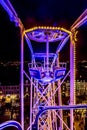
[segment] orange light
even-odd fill
[[[38,29],[45,29],[49,30],[47,29],[54,30],[60,30],[65,32],[69,34],[71,34],[71,32],[70,31],[65,29],[65,28],[56,27],[46,26],[39,26],[35,27],[25,30],[24,33],[30,32]]]

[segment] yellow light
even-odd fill
[[[58,28],[59,27],[55,27],[56,31]]]
[[[48,28],[51,29],[51,26]]]
[[[44,29],[44,27],[43,25],[41,29]]]
[[[38,28],[40,29],[42,27],[39,26]]]
[[[47,28],[48,29],[49,29],[48,25]]]
[[[61,28],[61,30],[69,34],[70,34],[72,33],[64,28]]]
[[[74,35],[75,42],[76,40],[77,42],[77,37],[78,31],[76,31]]]
[[[38,29],[45,29],[56,30],[60,30],[65,32],[69,34],[71,34],[71,32],[70,31],[65,29],[65,28],[56,27],[52,26],[54,27],[50,26],[38,26],[36,27],[35,27],[25,30],[24,33],[30,32],[35,30]]]
[[[53,31],[55,28],[56,27],[52,27]]]

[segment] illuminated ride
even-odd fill
[[[39,43],[35,43],[37,44],[42,44],[44,41],[46,45],[45,44],[46,52],[44,53],[33,53],[32,56],[32,63],[30,63],[31,65],[29,68],[29,72],[31,77],[37,80],[39,84],[44,85],[46,85],[50,83],[55,82],[60,79],[64,77],[65,75],[66,69],[64,65],[65,64],[61,64],[62,66],[60,67],[55,63],[57,58],[58,58],[58,53],[62,48],[67,40],[68,40],[68,33],[70,32],[64,32],[64,29],[55,27],[35,27],[33,30],[29,29],[31,30],[26,30],[25,32],[25,36],[26,40],[28,38],[31,40],[33,40]],[[60,42],[57,48],[56,53],[50,53],[49,50],[49,44],[56,41],[59,41]],[[41,62],[39,64],[36,62],[39,57],[40,61]],[[31,54],[33,51],[34,50],[31,50]],[[55,42],[54,45],[56,44]],[[51,64],[50,62],[51,59]],[[41,63],[42,61],[42,64],[40,64]]]
[[[14,126],[20,129],[24,130],[24,81],[24,77],[25,75],[30,82],[30,121],[29,126],[26,130],[37,130],[35,129],[42,130],[56,130],[59,128],[62,130],[64,125],[65,126],[67,130],[73,130],[73,121],[74,123],[73,114],[73,109],[80,108],[87,108],[87,105],[75,105],[75,33],[76,35],[75,30],[77,29],[84,24],[87,20],[87,11],[86,9],[83,13],[75,22],[71,27],[69,31],[63,28],[59,27],[35,27],[31,29],[25,30],[25,29],[15,10],[14,9],[9,0],[5,1],[6,0],[1,0],[0,3],[4,9],[5,9],[8,14],[10,18],[10,20],[14,22],[16,26],[20,27],[21,37],[21,84],[20,88],[21,100],[21,127],[17,122],[11,121],[0,124],[0,128],[3,129],[9,126]],[[61,86],[67,77],[68,76],[70,76],[70,104],[66,106],[62,106],[61,91]],[[62,62],[60,62],[60,58],[59,56],[60,52],[69,39],[70,41],[70,45],[69,43],[70,49],[70,69],[67,73],[66,71],[66,63]],[[26,72],[24,68],[24,53],[26,53],[26,51],[24,51],[24,37],[27,43],[28,47],[28,48],[31,52],[31,63],[28,64],[28,69],[29,73]],[[63,120],[63,114],[62,110],[65,109],[70,109],[70,129],[67,125]],[[44,53],[43,51],[37,53],[33,51],[32,41],[36,42],[36,44],[42,45],[44,42],[45,49]],[[50,44],[56,46],[56,50],[55,53],[51,52],[50,51]],[[58,102],[56,102],[56,97],[57,95]],[[58,46],[55,45],[57,44]],[[57,122],[60,121],[59,123]]]
[[[0,130],[7,129],[5,128],[10,128],[10,126],[18,129],[18,130],[22,130],[21,124],[16,121],[12,120],[11,121],[7,121],[1,124],[0,125]]]
[[[30,106],[32,106],[30,109],[30,127],[28,128],[32,129],[32,122],[34,122],[37,114],[39,111],[41,107],[51,106],[55,106],[57,105],[55,97],[56,93],[57,93],[58,96],[58,89],[60,89],[59,85],[57,82],[58,81],[62,79],[63,80],[66,74],[66,63],[62,62],[63,63],[59,62],[59,53],[62,49],[69,38],[70,33],[69,31],[59,27],[35,27],[31,29],[29,29],[24,31],[25,38],[27,42],[32,55],[32,60],[30,64],[29,62],[29,72],[31,79],[31,86],[32,90],[30,94],[31,96],[30,100],[31,102]],[[52,130],[52,129],[56,130],[59,126],[57,126],[57,119],[58,111],[56,112],[48,111],[50,112],[45,112],[39,119],[38,125],[38,129],[43,130],[47,129]],[[32,41],[31,43],[30,40],[35,41],[37,42],[34,44],[40,44],[44,43],[45,47],[45,50],[43,54],[43,51],[39,53],[34,53],[32,45]],[[56,48],[56,53],[51,53],[50,50],[50,44],[52,45],[58,44]],[[59,96],[59,105],[63,105],[61,103],[61,93]],[[62,113],[59,115],[62,116]],[[55,84],[56,81],[57,86]],[[40,64],[39,62],[40,60]],[[54,98],[53,96],[54,94]],[[32,112],[32,116],[31,114]],[[26,72],[25,73],[26,75]],[[69,72],[68,73],[69,75]]]

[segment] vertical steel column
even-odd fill
[[[72,37],[72,35],[71,33],[70,40],[71,40],[70,45],[70,105],[73,105],[75,100],[74,101],[75,97],[74,93],[75,87],[75,45],[74,41]],[[74,117],[73,113],[73,109],[71,109],[70,112],[70,130],[73,130],[73,125],[74,119],[73,115]]]
[[[61,92],[61,85],[58,90],[58,100],[59,98],[58,102],[59,100],[59,105],[62,105],[62,101]],[[63,120],[63,114],[62,110],[59,110],[60,116]],[[63,128],[63,123],[60,119],[60,129],[62,130]],[[57,65],[59,67],[60,67],[59,62],[59,54],[58,52]],[[58,82],[58,87],[60,84],[60,79]]]
[[[52,112],[54,121],[54,126],[55,130],[59,129],[57,128],[58,126],[57,125],[57,121],[56,112],[54,111]],[[55,83],[52,83],[52,88],[53,88],[51,96],[52,96],[52,95],[55,91],[56,90],[56,86]],[[53,103],[52,106],[56,106],[56,103],[58,105],[56,102],[55,97],[54,95],[53,99]]]
[[[49,130],[52,130],[52,118],[51,115],[52,117],[52,112],[50,111],[48,111],[48,126]],[[48,100],[50,96],[51,98],[51,94],[52,90],[50,91],[48,91]],[[51,105],[52,101],[49,101],[48,104],[48,106],[51,106],[52,104]],[[51,86],[52,88],[51,83],[49,87]]]
[[[20,75],[21,79],[20,78],[21,82],[20,88],[21,87],[20,89],[21,95],[20,94],[21,104],[21,120],[22,130],[24,130],[24,77],[23,73],[24,65],[24,33],[23,35],[22,26],[20,30],[21,30],[21,77]]]
[[[30,88],[30,130],[32,130],[32,100],[33,102],[32,97],[32,91],[33,83],[32,85],[33,80],[32,82],[33,79],[31,77],[31,81],[30,85],[31,83]]]
[[[46,53],[47,59],[46,63],[47,61],[47,73],[49,70],[49,45],[48,36],[47,36],[46,49]]]

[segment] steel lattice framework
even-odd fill
[[[57,27],[34,27],[34,28],[26,30],[25,29],[24,35],[32,54],[32,62],[30,63],[31,65],[29,68],[29,70],[31,78],[31,87],[33,91],[34,89],[34,94],[31,90],[31,96],[30,100],[31,102],[30,107],[31,105],[30,118],[30,124],[35,121],[36,116],[39,111],[38,107],[44,106],[43,107],[49,106],[53,106],[62,105],[61,98],[61,94],[58,94],[61,90],[61,85],[65,79],[69,74],[69,71],[66,77],[66,65],[67,64],[63,63],[60,64],[59,60],[59,53],[69,38],[71,33],[67,30],[63,28]],[[57,123],[57,119],[58,117],[62,118],[62,112],[61,110],[59,115],[58,112],[59,111],[49,111],[47,112],[46,112],[39,118],[38,127],[41,130],[49,129],[50,130],[54,129],[56,130],[58,128]],[[36,44],[40,44],[45,41],[45,45],[46,49],[45,53],[34,53],[33,49],[32,44],[29,40],[33,40],[37,42]],[[50,42],[56,42],[54,41],[59,41],[59,43],[55,53],[50,53],[50,49],[49,48]],[[59,100],[59,103],[56,103],[55,95],[57,94],[58,96]],[[41,58],[39,62],[44,64],[38,65],[37,60],[37,58]],[[58,82],[60,79],[64,80],[59,83]],[[57,82],[57,85],[56,87],[55,82]],[[51,58],[51,63],[50,61]],[[61,126],[62,128],[62,123]],[[32,129],[31,127],[30,129]]]
[[[29,106],[34,106],[29,110],[31,110],[30,113],[32,113],[30,120],[30,124],[35,121],[36,116],[39,111],[38,107],[41,106],[56,106],[55,97],[56,91],[57,93],[59,88],[60,90],[59,84],[57,87],[54,82],[55,82],[64,77],[65,75],[66,68],[65,67],[66,64],[65,63],[61,63],[61,67],[60,64],[56,61],[58,61],[58,54],[62,48],[65,44],[66,41],[68,40],[70,32],[62,28],[48,27],[35,27],[35,28],[27,30],[25,30],[25,36],[26,40],[28,43],[32,54],[32,61],[31,66],[29,69],[30,74],[31,78],[31,85],[33,91],[34,89],[34,98],[31,96],[31,105]],[[57,129],[57,117],[55,117],[59,114],[56,112],[52,112],[50,111],[45,113],[40,117],[39,122],[39,129],[43,130],[44,129],[48,129],[52,130],[53,129]],[[30,41],[27,39],[31,39],[38,42],[37,44],[40,44],[45,41],[46,51],[45,53],[34,53]],[[55,41],[60,41],[56,51],[56,53],[50,53],[49,46],[50,42],[54,42]],[[38,63],[36,61],[37,58],[42,58],[42,61],[39,61],[43,63],[44,64],[38,65]],[[59,96],[60,104],[61,106],[61,96]],[[31,90],[31,94],[29,95],[32,95],[32,91]],[[32,97],[33,99],[33,105],[32,102]],[[51,58],[51,63],[50,61]]]
[[[73,109],[87,107],[87,105],[75,105],[75,30],[81,26],[86,22],[87,22],[87,10],[85,10],[82,14],[75,22],[72,26],[71,25],[70,31],[60,27],[36,27],[29,29],[25,30],[25,29],[21,21],[13,7],[9,1],[9,0],[5,1],[1,0],[0,3],[4,9],[5,9],[8,14],[10,18],[15,24],[15,25],[20,27],[21,37],[21,88],[20,86],[21,94],[21,124],[22,130],[24,130],[24,75],[29,79],[30,83],[30,125],[27,130],[34,130],[34,126],[32,129],[33,124],[35,124],[39,130],[48,130],[46,129],[52,130],[56,130],[60,127],[61,130],[63,129],[63,123],[68,130],[73,130],[73,120],[74,122],[73,115]],[[64,81],[67,77],[68,76],[70,76],[70,106],[62,106],[61,91],[61,86]],[[69,38],[70,40],[70,69],[66,74],[66,63],[61,63],[59,59],[59,54],[62,49],[67,42]],[[27,53],[25,52],[24,51],[24,37],[25,39],[29,49],[31,52],[31,59],[32,59],[28,66],[30,75],[26,74],[28,73],[24,70],[24,53]],[[41,53],[34,53],[32,45],[32,41],[38,42],[36,43],[41,45],[44,41],[46,49],[45,53],[39,52]],[[70,127],[69,129],[67,125],[63,120],[63,115],[62,110],[64,109],[70,109]],[[51,53],[49,47],[50,43],[55,43],[53,42],[57,42],[59,43],[56,49],[55,53]],[[12,125],[20,127],[20,125],[16,123],[12,122],[10,125],[8,121],[7,126]],[[39,64],[37,61],[39,57],[41,59]],[[59,126],[57,124],[58,118],[60,121]],[[56,102],[56,94],[58,98],[58,102]],[[2,129],[3,125],[3,123],[0,127]],[[6,124],[4,124],[5,126],[6,128]]]

